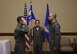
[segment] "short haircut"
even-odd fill
[[[50,13],[49,16],[50,18],[50,15],[53,15],[55,19],[57,16],[57,14],[55,13]]]
[[[17,19],[18,24],[21,19],[22,18],[24,18],[24,16],[18,16]]]
[[[35,24],[36,22],[37,21],[40,23],[40,20],[39,20],[35,20]]]

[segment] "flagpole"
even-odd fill
[[[32,46],[31,44],[32,50],[32,54],[33,54],[33,40],[32,42]],[[30,5],[32,5],[32,1],[30,1]],[[31,27],[32,25],[32,19],[31,21]],[[30,10],[29,9],[29,11],[30,11]],[[32,10],[31,9],[31,11],[32,11]]]
[[[34,14],[32,10],[32,1],[30,1],[30,6],[28,18],[28,26],[29,24],[31,29],[32,28],[34,23],[33,20],[35,20],[35,18]],[[33,49],[33,40],[31,46],[30,44],[31,48],[32,54],[34,54]]]
[[[30,1],[30,5],[32,5],[32,1]],[[29,9],[30,12],[30,16],[31,14],[32,9],[31,11]],[[31,23],[31,27],[32,25],[32,20],[30,21]],[[32,17],[31,15],[30,18]]]
[[[30,5],[32,5],[32,1],[30,1]],[[32,19],[31,21],[31,27],[32,25]],[[31,11],[32,11],[32,10],[31,9]],[[32,17],[32,16],[31,15],[31,17]]]

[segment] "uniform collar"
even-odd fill
[[[52,24],[55,24],[57,22],[56,18]]]
[[[22,25],[20,23],[16,24],[20,27],[22,27]]]

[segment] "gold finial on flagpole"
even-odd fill
[[[30,1],[30,4],[32,4],[32,1]]]

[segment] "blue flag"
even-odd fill
[[[29,23],[31,20],[35,20],[35,17],[32,9],[32,5],[30,5],[29,14],[28,18],[27,19],[27,25],[29,25]]]
[[[48,21],[49,13],[49,8],[48,3],[46,9],[46,13],[45,24],[45,36],[48,41],[49,41],[49,25]]]

